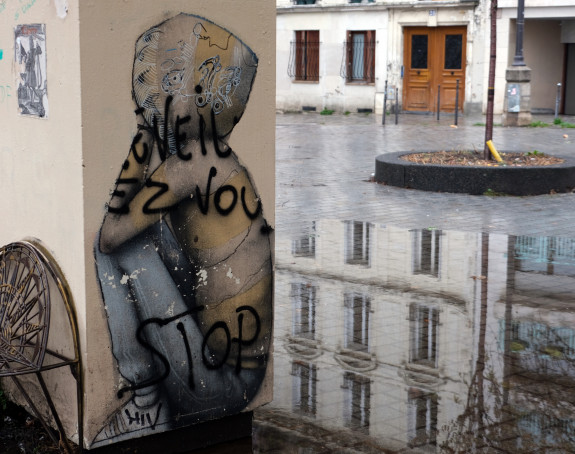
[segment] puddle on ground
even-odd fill
[[[255,412],[254,452],[326,453],[331,452],[505,452],[510,453],[575,452],[575,238],[513,236],[422,228],[413,230],[359,221],[319,220],[309,224],[296,239],[277,236],[274,377],[274,402]]]

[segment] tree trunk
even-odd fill
[[[488,88],[488,92],[486,118],[485,142],[492,140],[493,132],[493,120],[494,98],[495,71],[496,61],[496,40],[497,0],[491,0],[490,17],[491,24],[490,29],[490,54],[489,65]],[[484,159],[491,159],[491,155],[486,144],[484,146]]]

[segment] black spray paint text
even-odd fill
[[[256,342],[261,332],[261,320],[258,313],[253,307],[245,305],[236,308],[238,337],[232,337],[230,329],[227,323],[223,321],[218,321],[213,324],[203,337],[201,351],[202,363],[209,370],[221,369],[228,361],[233,343],[238,345],[234,371],[238,375],[242,369],[242,347],[248,347]],[[144,321],[139,327],[136,334],[137,341],[156,358],[163,365],[163,371],[158,376],[145,381],[122,388],[118,392],[118,397],[122,398],[125,392],[140,389],[163,382],[169,375],[171,370],[170,363],[166,357],[145,339],[144,331],[148,326],[156,325],[159,329],[179,320],[176,326],[181,335],[186,353],[189,375],[188,385],[192,391],[195,387],[193,371],[193,361],[191,348],[185,326],[181,319],[188,316],[202,312],[206,308],[201,305],[182,313],[168,318],[151,318]],[[209,352],[208,344],[211,338],[217,331],[222,331],[226,338],[225,353],[219,357]],[[254,318],[255,326],[255,332],[250,339],[244,339],[244,320],[247,314]]]

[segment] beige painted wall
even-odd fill
[[[250,172],[263,203],[264,214],[270,225],[274,227],[275,115],[275,3],[258,0],[169,0],[160,2],[152,0],[26,0],[19,2],[0,0],[0,47],[4,55],[0,62],[0,111],[2,139],[0,146],[0,207],[4,215],[0,228],[0,245],[31,236],[42,240],[57,260],[69,282],[78,312],[85,373],[85,440],[89,443],[118,403],[115,394],[119,376],[112,354],[103,305],[97,281],[93,252],[93,241],[102,221],[110,194],[137,129],[134,103],[131,97],[131,83],[135,41],[147,29],[181,12],[200,15],[228,29],[248,45],[259,57],[258,71],[246,112],[233,132],[230,144]],[[14,63],[14,25],[37,23],[47,24],[47,70],[49,113],[47,119],[29,118],[18,115],[16,88],[16,67]],[[74,413],[70,407],[61,411],[69,436],[74,433]],[[263,390],[260,403],[271,399],[270,383]],[[70,389],[69,403],[74,405],[74,391]],[[49,383],[54,389],[58,383]]]
[[[526,65],[532,69],[531,80],[531,110],[543,109],[554,112],[557,87],[557,83],[562,83],[564,60],[564,46],[561,42],[561,28],[559,20],[529,19],[525,21],[523,54]],[[512,65],[516,49],[516,20],[512,18],[509,20],[507,57],[508,65]]]
[[[532,77],[531,84],[532,88],[531,109],[547,109],[553,111],[555,106],[557,83],[562,83],[564,59],[564,46],[561,42],[561,30],[560,21],[556,20],[525,20],[524,55],[526,63],[532,70]],[[513,44],[513,48],[512,55],[516,52]]]
[[[0,40],[3,57],[0,61],[0,110],[2,142],[0,146],[0,209],[3,214],[0,226],[0,245],[32,236],[41,239],[55,255],[67,275],[78,304],[82,306],[84,297],[83,215],[80,94],[79,39],[78,9],[72,7],[64,18],[59,17],[57,8],[53,1],[39,1],[33,2],[0,2]],[[17,69],[14,60],[14,27],[18,24],[36,24],[46,24],[47,83],[49,111],[46,119],[20,115],[17,100]],[[32,5],[22,13],[23,3]]]
[[[2,54],[0,61],[0,135],[2,139],[0,146],[0,210],[3,214],[0,226],[0,246],[31,237],[40,239],[53,255],[65,273],[77,306],[80,320],[85,321],[84,220],[82,169],[82,158],[79,38],[79,12],[73,1],[58,0],[14,1],[0,1],[0,47]],[[24,24],[46,24],[46,66],[48,107],[46,118],[21,115],[18,106],[17,89],[20,78],[15,58],[15,26]],[[76,394],[69,368],[47,373],[46,378],[57,407],[71,436],[75,433],[75,410]],[[69,352],[69,348],[62,348],[62,344],[69,344],[71,339],[60,319],[52,326],[50,345]],[[52,303],[58,306],[57,293],[52,292]],[[37,381],[31,380],[32,385],[39,392]],[[71,4],[66,12],[66,2]]]

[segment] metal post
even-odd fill
[[[61,421],[57,412],[54,405],[44,380],[40,372],[37,372],[36,375],[39,382],[53,417],[59,432],[60,436],[60,441],[65,447],[67,454],[73,454],[71,447],[68,442],[65,431],[62,425]],[[79,440],[79,445],[83,444],[83,440]]]
[[[398,88],[396,88],[395,93],[395,123],[397,126],[398,122]]]
[[[557,86],[557,90],[555,108],[555,118],[558,118],[560,104],[561,98],[561,83],[558,83]]]
[[[525,63],[523,53],[523,45],[524,23],[524,0],[518,0],[517,14],[516,27],[516,50],[512,66],[525,66]]]
[[[383,108],[382,125],[385,125],[386,119],[386,112],[387,98],[388,82],[386,79],[385,83],[384,100],[383,104]]]
[[[459,84],[460,80],[458,78],[456,81],[456,87],[455,106],[455,116],[454,123],[457,127],[458,123],[458,114],[459,94]]]
[[[440,119],[440,85],[438,85],[437,98],[437,121],[441,120]]]

